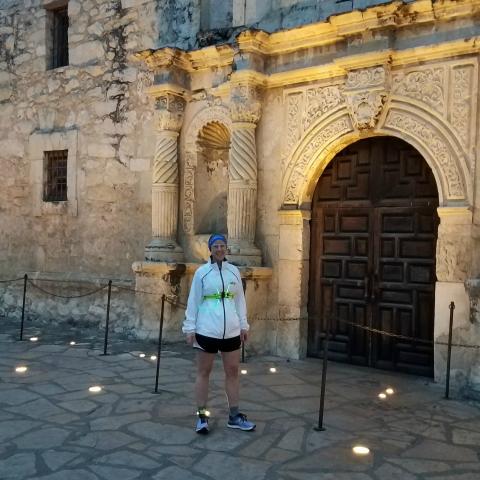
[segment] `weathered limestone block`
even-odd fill
[[[92,41],[88,42],[82,43],[72,47],[69,52],[69,60],[71,65],[83,65],[89,63],[94,63],[100,61],[104,59],[105,53],[102,42],[97,41]]]
[[[444,207],[438,209],[440,220],[440,224],[438,229],[437,252],[436,256],[437,266],[436,268],[438,281],[451,282],[464,282],[469,276],[471,267],[472,255],[472,240],[471,236],[472,220],[472,214],[471,210],[465,207]]]

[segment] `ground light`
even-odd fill
[[[27,371],[28,369],[28,367],[24,366],[19,366],[15,368],[15,372],[19,373],[23,373]]]
[[[71,341],[70,344],[71,346],[76,345],[76,342],[75,341]]]
[[[140,358],[144,358],[145,357],[145,353],[140,353],[139,356]]]
[[[31,337],[28,339],[32,342],[36,342],[38,341],[38,337],[34,336],[32,337]]]
[[[378,398],[382,399],[382,400],[388,397],[387,396],[386,394],[382,392],[383,393],[378,394]]]
[[[246,375],[247,374],[247,370],[246,369],[242,369],[241,372],[241,374]]]
[[[97,385],[89,387],[89,392],[93,393],[97,393],[102,391],[102,387]]]
[[[393,388],[390,387],[386,389],[385,392],[389,395],[391,395],[395,393]]]
[[[150,358],[152,361],[157,359],[157,356],[155,355],[151,355]]]
[[[268,370],[272,373],[276,373],[277,371],[278,370],[274,367],[272,367]]]
[[[353,453],[360,456],[368,455],[370,453],[370,449],[367,447],[361,445],[357,445],[352,448]]]

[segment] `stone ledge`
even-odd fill
[[[205,263],[194,263],[190,262],[180,263],[156,262],[143,262],[139,261],[132,264],[132,270],[136,276],[143,276],[147,277],[152,276],[159,276],[176,271],[177,273],[193,275],[198,268]],[[273,269],[269,267],[245,266],[238,267],[239,268],[242,278],[249,279],[268,279],[272,277]]]

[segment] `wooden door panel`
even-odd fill
[[[317,235],[312,242],[312,261],[321,271],[315,272],[310,283],[309,310],[309,330],[308,355],[321,357],[327,315],[334,319],[331,326],[333,335],[329,347],[329,354],[332,359],[365,365],[368,358],[368,345],[362,330],[352,329],[346,322],[358,321],[366,326],[369,319],[366,278],[370,269],[369,261],[372,242],[371,235],[373,217],[371,209],[363,208],[326,208],[316,209],[312,219],[312,234]]]
[[[314,195],[312,208],[309,304],[309,328],[308,355],[321,357],[327,314],[333,312],[332,336],[329,356],[333,359],[359,364],[367,364],[377,367],[431,375],[433,363],[431,341],[433,337],[434,292],[438,194],[432,172],[421,156],[406,143],[392,138],[375,139],[358,141],[336,157],[326,168],[319,181]],[[412,341],[375,334],[350,326],[350,322],[417,339]]]
[[[374,342],[372,364],[377,367],[399,370],[413,373],[426,374],[426,365],[431,365],[427,374],[432,374],[433,346],[426,343],[433,339],[434,276],[436,237],[434,228],[419,228],[426,223],[422,220],[427,216],[435,217],[435,210],[430,207],[380,207],[375,209],[375,244],[379,246],[375,250],[376,289],[377,293],[373,301],[373,326],[378,329],[418,339],[412,342],[377,335]],[[380,248],[386,241],[390,241],[391,249]]]

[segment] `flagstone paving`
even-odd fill
[[[157,352],[154,343],[127,340],[118,333],[111,336],[110,355],[102,356],[102,332],[68,327],[54,330],[52,326],[28,326],[23,343],[17,340],[16,324],[0,318],[0,479],[83,480],[198,480],[240,479],[245,480],[396,480],[434,479],[439,480],[478,480],[480,476],[480,409],[478,404],[457,399],[444,401],[442,387],[427,379],[338,364],[329,363],[325,407],[324,432],[313,429],[318,420],[321,368],[321,360],[290,361],[274,357],[249,357],[242,377],[241,408],[258,424],[255,433],[226,429],[226,406],[221,365],[218,360],[212,376],[210,409],[212,413],[211,432],[208,436],[196,435],[193,428],[195,418],[193,396],[194,352],[184,344],[165,345],[161,357],[159,382],[160,394],[153,394],[156,364],[149,357]],[[352,447],[358,444],[369,446],[371,453],[360,458],[352,453]],[[383,401],[376,396],[388,386],[396,392]],[[101,393],[89,393],[88,388],[93,385],[102,385]],[[26,365],[29,369],[23,374],[13,371],[17,365]],[[34,334],[40,337],[36,344],[27,340]],[[277,373],[269,372],[274,365]]]

